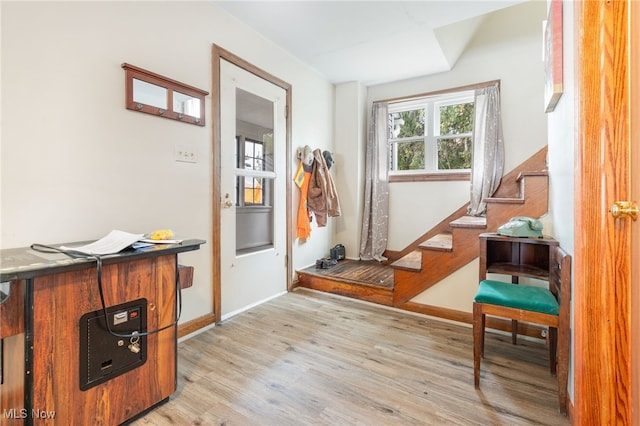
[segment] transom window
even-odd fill
[[[390,103],[388,110],[389,146],[389,167],[390,175],[446,174],[469,172],[471,167],[473,116],[474,110],[474,90],[464,91]]]

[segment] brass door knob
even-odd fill
[[[232,200],[230,199],[230,195],[231,194],[227,193],[225,194],[225,198],[223,202],[223,207],[226,208],[231,208],[234,204]]]
[[[625,201],[618,201],[609,209],[614,218],[619,218],[625,216],[629,216],[632,220],[637,221],[638,211],[639,211],[638,206],[635,202]]]

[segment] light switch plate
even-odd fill
[[[197,161],[197,156],[194,151],[190,150],[183,146],[175,145],[174,148],[174,160],[179,162],[183,162],[196,163]]]

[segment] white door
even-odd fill
[[[220,73],[221,132],[220,161],[221,208],[220,221],[221,314],[223,319],[286,291],[286,94],[285,90],[225,60],[221,60]]]

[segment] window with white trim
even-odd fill
[[[273,137],[272,133],[263,134],[262,141],[239,135],[236,138],[237,150],[237,170],[238,172],[236,186],[236,205],[240,207],[265,206],[271,207],[271,202],[274,173],[273,172],[273,154],[272,156]]]
[[[473,119],[474,109],[474,90],[467,90],[390,103],[388,108],[389,144],[389,176],[431,174],[450,174],[470,171],[471,165]]]

